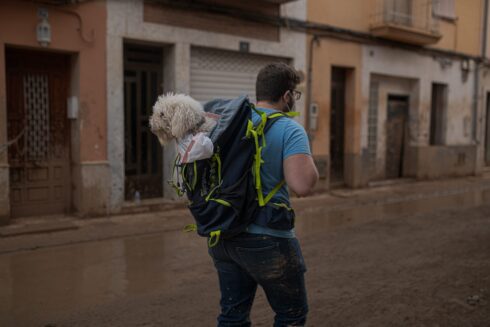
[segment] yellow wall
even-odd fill
[[[457,19],[453,21],[443,20],[439,22],[440,31],[443,36],[439,42],[431,46],[431,47],[461,52],[473,55],[479,55],[483,8],[484,0],[455,0],[455,9]],[[352,0],[348,1],[328,0],[309,0],[307,3],[307,15],[309,21],[317,22],[358,31],[369,33],[369,27],[378,4],[380,0]]]
[[[80,134],[80,161],[99,161],[107,159],[107,145],[106,88],[106,4],[102,2],[91,2],[75,6],[66,6],[59,9],[55,7],[46,7],[49,12],[49,21],[52,31],[52,42],[48,47],[42,48],[36,40],[36,26],[39,21],[37,14],[38,8],[42,6],[27,2],[5,1],[0,4],[0,48],[0,113],[1,127],[5,129],[6,97],[6,86],[3,51],[5,46],[18,47],[35,50],[56,51],[73,54],[78,54],[79,64],[79,72]],[[90,32],[94,31],[93,43],[88,43],[83,40],[78,31],[79,23],[75,14],[66,12],[76,12],[81,18],[83,25],[83,32],[85,38],[90,38]],[[0,144],[5,142],[6,133],[0,133]],[[2,162],[7,161],[4,155]]]
[[[369,21],[372,10],[375,6],[376,0],[351,0],[347,1],[331,0],[307,0],[307,14],[308,20],[316,22],[359,31],[368,32],[369,30]]]
[[[458,18],[457,25],[457,41],[456,50],[460,52],[469,53],[476,55],[479,55],[481,50],[480,43],[481,45],[482,21],[483,16],[484,0],[456,0],[456,13]]]
[[[360,80],[362,49],[359,44],[329,39],[322,39],[319,44],[314,47],[312,91],[312,102],[317,103],[319,108],[317,129],[314,133],[313,150],[314,155],[328,155],[330,150],[330,101],[331,67],[338,66],[353,69],[347,76],[346,105],[346,112],[345,121],[346,125],[345,134],[345,153],[360,153],[360,147],[361,113],[362,105]]]

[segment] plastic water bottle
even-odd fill
[[[141,202],[141,196],[139,191],[135,191],[134,196],[134,200],[135,204],[138,204],[138,206]]]

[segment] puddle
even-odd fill
[[[71,312],[93,307],[125,297],[171,290],[179,287],[175,277],[183,270],[190,269],[198,262],[208,263],[208,259],[205,240],[194,235],[174,232],[165,234],[88,243],[43,249],[35,251],[15,253],[0,256],[0,326],[43,326]],[[184,249],[184,255],[175,249]]]
[[[339,227],[356,225],[366,223],[372,221],[386,219],[403,215],[419,214],[442,210],[458,209],[475,207],[490,203],[490,190],[483,190],[481,191],[460,193],[443,196],[431,196],[424,198],[415,197],[411,200],[390,201],[386,203],[352,206],[345,208],[331,209],[327,207],[312,207],[304,209],[297,218],[296,229],[298,235],[321,232]]]

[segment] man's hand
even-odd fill
[[[283,165],[285,180],[289,188],[300,197],[306,196],[312,193],[315,185],[318,180],[319,176],[318,172],[311,155],[303,154],[297,154],[289,157],[284,160]]]

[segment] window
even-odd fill
[[[385,21],[406,26],[410,26],[412,18],[412,0],[385,0],[384,5]]]
[[[456,18],[455,9],[455,0],[432,0],[432,2],[433,10],[432,8],[433,15],[442,18],[450,19],[452,20]]]
[[[430,123],[430,145],[440,145],[444,144],[444,138],[446,121],[447,99],[448,92],[448,88],[447,84],[433,83],[432,86],[431,112]]]

